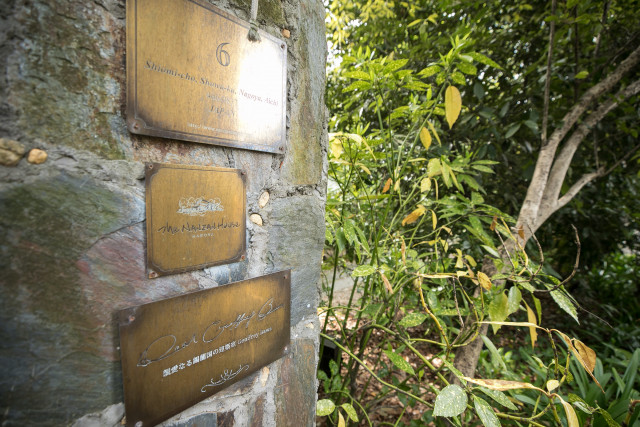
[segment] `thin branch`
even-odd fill
[[[572,223],[571,225],[575,234],[575,240],[577,247],[576,259],[574,265],[573,269],[570,275],[565,279],[561,282],[550,289],[546,290],[537,290],[533,293],[536,294],[549,293],[554,291],[561,287],[570,281],[575,275],[579,266],[579,261],[581,249],[581,246],[577,229]]]
[[[601,19],[601,27],[596,37],[596,39],[593,57],[594,61],[597,60],[598,52],[599,54],[599,49],[603,32],[607,21],[608,13],[610,2],[611,1],[607,0],[604,5],[603,11]]]
[[[609,174],[614,170],[622,163],[628,159],[633,154],[640,149],[640,144],[639,144],[634,147],[628,152],[612,166],[610,168],[603,172],[602,176],[605,176]]]
[[[550,86],[551,80],[551,71],[553,52],[553,48],[555,36],[555,18],[550,23],[550,31],[548,48],[545,80],[544,97],[544,102],[542,123],[541,140],[543,147],[547,141],[548,111],[549,113]],[[552,6],[551,15],[555,16],[556,12],[557,0],[552,0]]]

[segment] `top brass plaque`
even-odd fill
[[[152,426],[212,395],[283,356],[290,339],[290,270],[289,270],[125,309],[119,312],[120,344],[127,426]]]
[[[196,166],[161,164],[146,164],[147,265],[150,278],[202,268],[209,266],[240,261],[244,258],[246,247],[246,195],[244,175],[239,169],[215,168]]]
[[[247,39],[250,25],[201,0],[127,0],[127,119],[129,130],[136,133],[269,152],[279,152],[284,149],[286,124],[286,43],[260,31],[261,41],[252,42]]]

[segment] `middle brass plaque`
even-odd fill
[[[202,268],[209,266],[240,261],[245,256],[246,240],[246,196],[244,175],[237,169],[215,168],[196,166],[157,164],[146,164],[147,265],[150,278]]]

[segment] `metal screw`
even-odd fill
[[[241,258],[241,260],[245,260],[245,255],[242,255]]]
[[[284,151],[284,147],[282,146],[280,146],[279,149],[280,151]]]
[[[158,273],[154,271],[152,271],[150,272],[148,277],[151,279],[157,278],[158,277]]]
[[[133,129],[135,130],[139,130],[140,126],[139,123],[135,122],[133,125]]]
[[[283,42],[281,45],[282,50],[283,49],[285,48],[285,44]]]
[[[133,323],[135,321],[135,317],[134,315],[130,315],[128,318],[129,323]]]
[[[136,421],[135,427],[141,427],[143,426],[143,422],[142,421],[138,421],[137,423]]]

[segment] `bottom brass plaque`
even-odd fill
[[[156,424],[208,397],[281,357],[290,339],[290,271],[284,271],[207,290],[199,291],[123,310],[119,314],[121,353],[127,426],[148,426]]]

